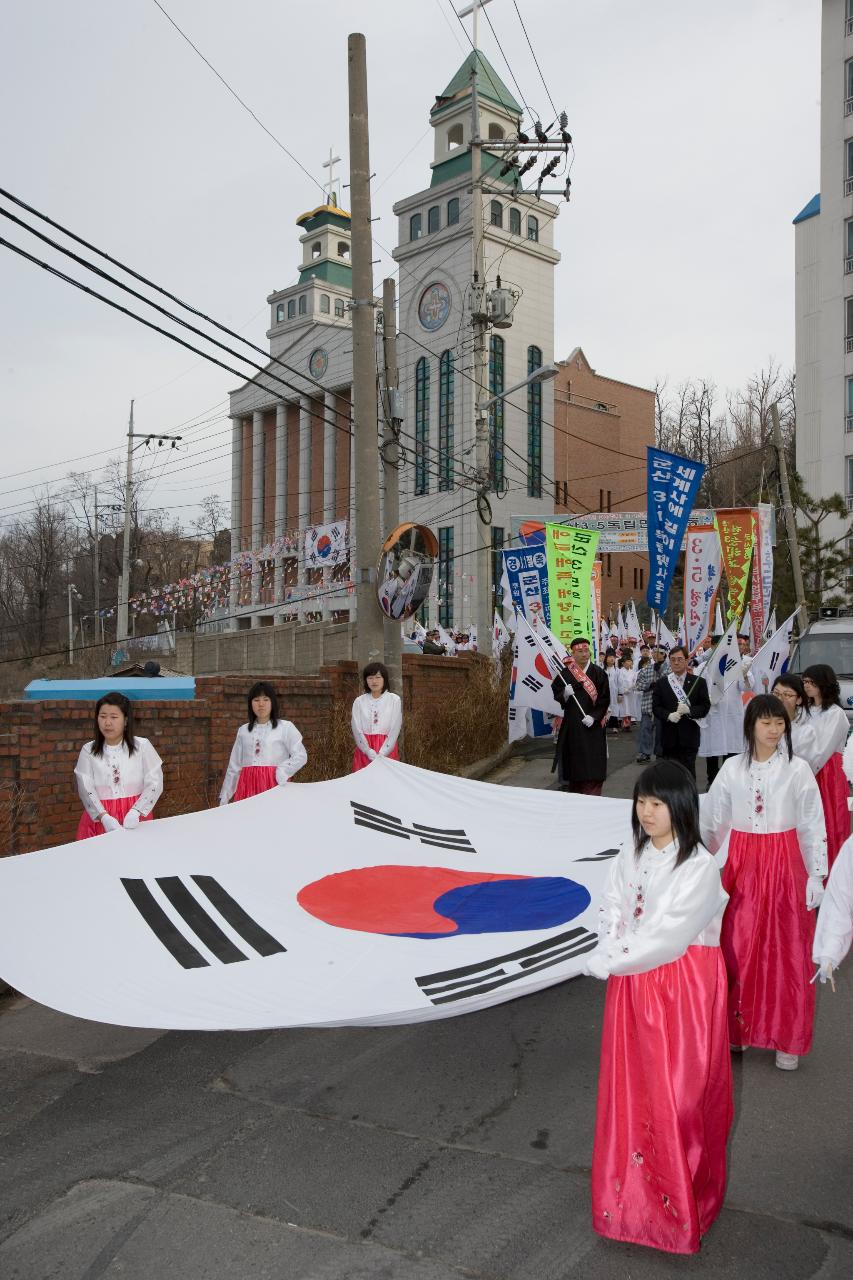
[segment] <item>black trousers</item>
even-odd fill
[[[675,760],[682,764],[695,779],[696,773],[695,764],[697,756],[697,751],[690,752],[681,750],[682,751],[675,751],[665,752],[661,758]]]

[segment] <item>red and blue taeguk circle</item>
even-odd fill
[[[316,550],[317,555],[323,558],[328,557],[332,549],[332,541],[328,534],[321,534],[317,541]]]
[[[585,886],[565,877],[516,875],[504,873],[467,872],[441,867],[386,865],[358,868],[327,876],[305,886],[297,895],[298,904],[312,916],[334,927],[391,936],[427,939],[550,928],[559,926],[581,914],[592,901]]]

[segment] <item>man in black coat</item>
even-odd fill
[[[600,795],[607,772],[607,747],[604,727],[609,714],[610,696],[609,681],[603,669],[590,661],[590,645],[586,638],[576,638],[571,642],[569,662],[551,683],[555,699],[565,708],[556,748],[554,766],[558,768],[559,789],[576,793]]]
[[[676,646],[669,653],[670,673],[659,679],[653,689],[652,708],[654,717],[661,725],[661,757],[681,762],[695,778],[695,762],[700,742],[700,729],[696,721],[705,718],[710,710],[710,699],[705,679],[688,672],[688,654],[685,646]]]

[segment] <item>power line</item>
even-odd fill
[[[555,117],[560,116],[549,90],[531,42],[518,6],[517,0],[513,0],[514,7],[516,12],[529,48],[541,80]]]

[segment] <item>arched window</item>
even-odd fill
[[[498,124],[494,122],[490,122],[488,128],[488,138],[491,140],[503,140],[505,136],[504,129]]]
[[[283,303],[279,303],[276,307],[276,322],[282,322],[285,318],[285,307]]]
[[[350,256],[350,244],[346,241],[339,241],[337,247],[337,254],[339,258],[349,261]]]
[[[290,299],[287,304],[287,315],[288,319],[295,317],[296,311],[296,304],[294,299]]]
[[[422,217],[421,213],[415,213],[410,216],[410,240],[413,241],[422,237]]]
[[[538,242],[539,238],[539,225],[538,218],[533,215],[529,215],[527,221],[527,238],[531,241]]]
[[[345,305],[344,300],[336,297],[334,305],[334,313],[337,318],[343,318],[345,314]]]
[[[298,311],[301,316],[307,313],[307,302],[306,295],[299,295],[298,304]]]
[[[319,308],[321,313],[326,314],[330,314],[330,297],[326,294],[320,294],[320,303]]]
[[[427,227],[429,235],[436,232],[440,229],[440,207],[436,205],[428,209],[428,222]]]
[[[439,431],[438,484],[439,490],[449,490],[453,488],[454,408],[454,374],[453,353],[447,349],[440,357],[439,408]]]
[[[454,526],[438,528],[439,542],[438,571],[438,615],[439,625],[450,629],[453,625],[454,553]]]
[[[519,209],[515,207],[511,207],[509,211],[509,230],[512,235],[521,236],[521,213]]]
[[[463,127],[461,123],[456,123],[448,130],[447,137],[447,150],[449,151],[462,145],[464,140]]]
[[[458,197],[452,197],[447,204],[447,212],[446,223],[448,226],[458,224],[460,215],[460,202]]]
[[[498,492],[502,492],[504,481],[504,400],[499,398],[489,411],[489,439],[491,488]],[[504,390],[504,341],[501,337],[494,335],[490,338],[489,359],[489,381],[490,395],[495,396],[500,395]]]
[[[527,446],[527,469],[528,497],[542,498],[542,382],[530,382],[527,389],[528,415]],[[527,371],[529,376],[542,366],[542,351],[536,346],[532,345],[528,347]]]
[[[503,228],[503,206],[498,200],[492,200],[490,204],[490,221],[492,226]]]
[[[320,257],[322,252],[322,245],[320,241],[312,243],[311,253],[312,259],[316,259]]]
[[[416,496],[427,494],[429,490],[427,455],[429,436],[430,391],[430,369],[426,357],[422,357],[417,361],[415,377],[415,483],[414,492]]]

